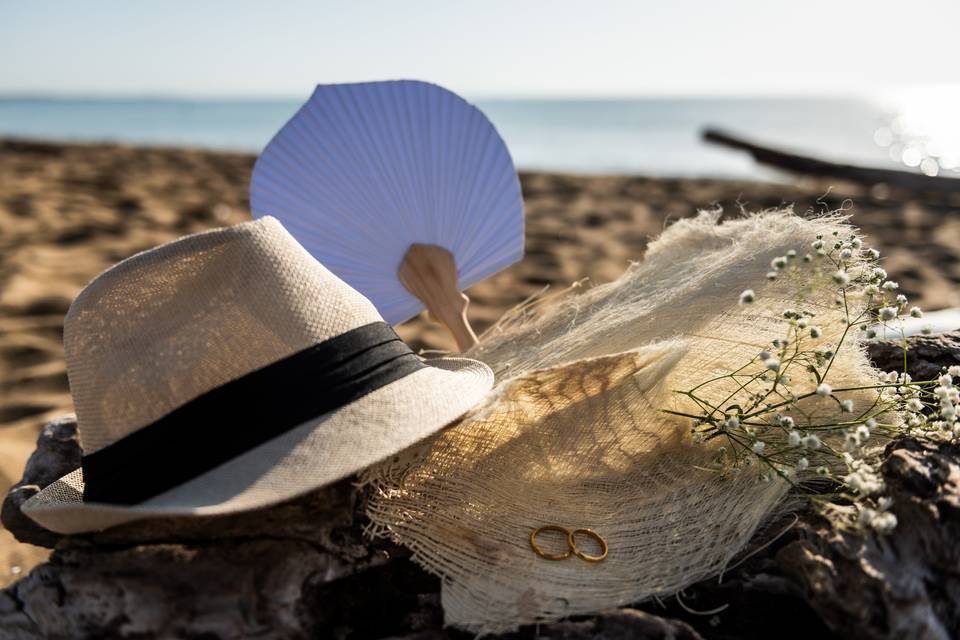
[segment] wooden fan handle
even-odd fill
[[[398,269],[398,275],[401,282],[408,291],[424,303],[433,319],[445,325],[453,336],[461,352],[465,351],[477,343],[477,337],[467,319],[466,313],[470,299],[458,289],[457,267],[453,255],[442,246],[423,244],[413,244],[404,257]]]

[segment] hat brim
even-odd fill
[[[52,483],[21,506],[24,513],[45,528],[65,535],[96,531],[140,519],[169,516],[203,516],[240,512],[276,504],[349,476],[406,448],[442,429],[476,406],[493,385],[493,372],[483,363],[463,358],[440,358],[424,361],[429,366],[376,390],[346,406],[302,424],[189,481],[141,503],[131,506],[83,502],[84,484],[81,468]]]

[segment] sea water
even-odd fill
[[[896,110],[869,99],[811,98],[777,99],[717,98],[646,99],[536,100],[481,99],[474,102],[490,117],[506,141],[519,169],[599,174],[603,173],[776,179],[776,173],[756,165],[746,154],[702,142],[701,133],[705,127],[716,127],[757,142],[829,160],[892,168],[920,167],[926,149],[896,137],[902,133]],[[103,141],[258,152],[301,104],[301,100],[96,99],[0,97],[0,135],[70,141]],[[955,176],[950,154],[935,169]]]

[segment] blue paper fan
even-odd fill
[[[399,266],[411,244],[437,244],[452,253],[457,266],[459,289],[464,289],[520,259],[523,253],[523,202],[516,170],[503,140],[483,113],[449,90],[428,83],[407,80],[318,86],[309,100],[275,136],[256,161],[251,181],[251,206],[254,217],[273,215],[324,265],[371,300],[388,322],[397,324],[419,313],[425,306],[405,289],[396,275]]]

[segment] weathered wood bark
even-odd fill
[[[910,337],[907,362],[910,375],[916,380],[929,380],[938,376],[943,368],[960,363],[960,331],[935,335]],[[903,344],[899,342],[878,341],[869,344],[868,351],[871,360],[881,371],[902,371],[904,362]]]
[[[954,193],[960,192],[960,179],[947,177],[929,176],[922,174],[892,169],[871,168],[854,165],[831,162],[796,154],[750,142],[725,132],[708,128],[701,134],[705,141],[747,152],[759,163],[795,173],[819,177],[841,179],[869,186],[879,184],[919,191]]]
[[[57,548],[50,560],[0,594],[0,638],[406,638],[429,639],[467,636],[443,627],[439,580],[418,569],[401,547],[363,536],[365,491],[347,480],[276,507],[252,513],[198,520],[174,519],[136,523],[88,536],[60,536],[44,531],[20,514],[19,505],[41,487],[78,465],[80,451],[73,419],[62,419],[46,426],[20,483],[9,492],[2,511],[3,522],[20,540]],[[744,555],[754,554],[724,577],[692,586],[678,599],[522,630],[511,638],[678,638],[809,637],[946,639],[960,635],[960,459],[960,449],[950,445],[935,446],[907,439],[889,444],[883,470],[900,524],[894,536],[884,538],[838,530],[813,512],[800,512],[797,524],[781,535],[792,516],[772,524],[760,533]],[[914,377],[927,378],[960,359],[960,334],[911,339],[910,364]],[[870,351],[881,368],[893,368],[903,361],[896,345],[877,344]],[[686,609],[708,610],[727,605],[719,614],[693,615]]]
[[[799,531],[800,538],[778,552],[777,561],[786,574],[801,585],[810,604],[832,629],[844,637],[873,638],[917,638],[947,640],[960,635],[960,548],[955,542],[960,534],[960,448],[947,445],[933,446],[912,440],[903,440],[889,445],[883,472],[899,521],[895,535],[867,538],[855,533],[838,531],[825,521],[814,519],[804,520]]]

